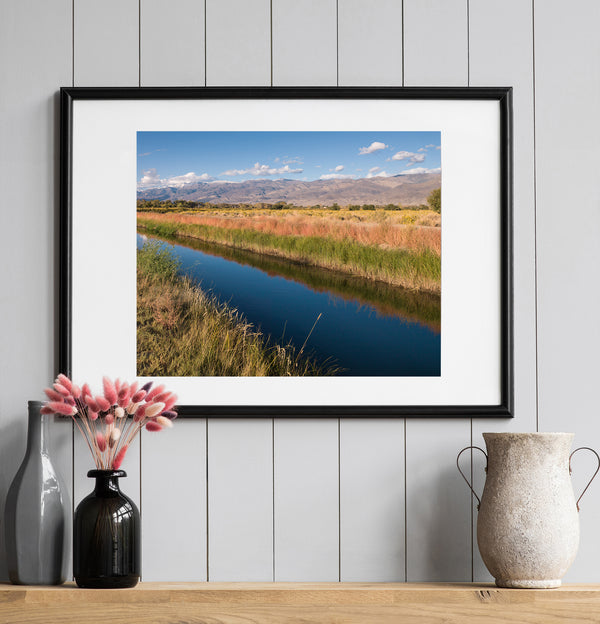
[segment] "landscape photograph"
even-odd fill
[[[441,372],[441,271],[442,231],[441,132],[435,131],[344,132],[266,131],[256,132],[137,132],[137,376],[186,377],[225,376],[302,376],[439,377]]]

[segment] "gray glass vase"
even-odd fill
[[[40,414],[42,403],[37,401],[28,401],[28,430],[26,454],[8,492],[5,510],[5,533],[9,578],[13,584],[42,585],[59,585],[66,580],[70,548],[70,508],[67,490],[52,464],[48,452],[48,416]]]

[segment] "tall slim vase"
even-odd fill
[[[66,579],[70,548],[70,508],[67,490],[52,464],[48,451],[48,416],[39,413],[43,403],[36,401],[28,401],[28,423],[27,446],[25,456],[8,492],[5,509],[5,534],[9,577],[12,583],[32,585],[57,585],[63,583]]]

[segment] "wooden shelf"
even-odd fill
[[[310,624],[458,624],[473,623],[490,624],[567,623],[600,622],[600,585],[569,585],[553,590],[503,590],[489,584],[423,584],[385,583],[377,584],[343,583],[308,584],[304,583],[141,583],[136,588],[116,590],[90,590],[77,588],[72,584],[56,587],[44,587],[0,585],[0,622],[14,624],[151,624],[288,624],[295,623]]]

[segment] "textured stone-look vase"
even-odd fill
[[[482,558],[498,586],[512,588],[559,588],[563,576],[575,558],[579,543],[579,519],[570,476],[570,451],[573,437],[572,433],[484,433],[488,459],[486,480],[479,508],[477,523],[477,541]]]

